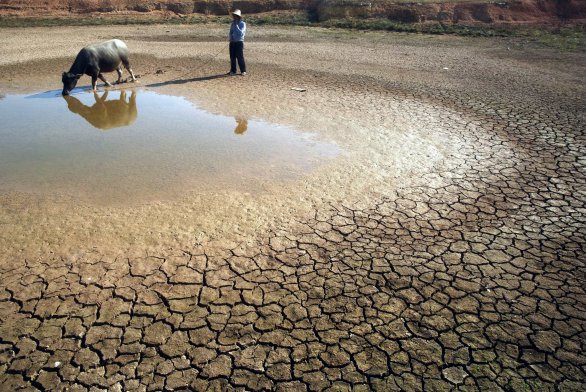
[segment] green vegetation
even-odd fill
[[[295,13],[291,14],[257,15],[248,15],[246,21],[251,25],[272,25],[311,26],[352,30],[392,31],[399,32],[431,34],[452,34],[461,36],[482,37],[515,37],[523,39],[527,43],[531,43],[555,48],[566,51],[583,50],[586,46],[586,26],[550,28],[534,27],[494,27],[490,26],[474,27],[452,24],[435,23],[425,24],[415,23],[411,24],[398,22],[383,18],[361,19],[356,18],[334,19],[322,22],[314,22],[311,17],[304,13]],[[87,26],[112,25],[186,24],[229,23],[229,16],[199,16],[172,17],[171,18],[91,17],[87,16],[71,18],[24,18],[0,17],[0,28],[21,27]]]
[[[586,49],[586,26],[548,28],[540,27],[517,26],[503,27],[483,26],[473,27],[454,24],[407,24],[384,19],[338,19],[320,23],[320,26],[346,29],[369,30],[377,30],[432,34],[452,34],[461,36],[482,37],[511,37],[522,38],[527,42],[555,48],[566,51],[582,50]]]
[[[526,28],[522,29],[518,29],[516,35],[524,38],[532,42],[535,42],[547,46],[557,48],[564,51],[586,50],[586,26],[583,25],[571,28],[565,27],[553,29],[540,29],[536,28],[532,29]]]

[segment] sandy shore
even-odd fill
[[[141,77],[135,88],[182,96],[208,112],[283,124],[338,146],[345,152],[298,178],[240,190],[190,192],[169,199],[108,205],[63,196],[7,192],[0,194],[1,318],[4,331],[14,325],[6,321],[15,315],[35,325],[2,339],[0,369],[10,371],[1,385],[74,386],[84,374],[83,389],[97,386],[130,390],[219,386],[227,388],[318,390],[333,388],[444,390],[462,383],[471,390],[537,388],[563,384],[570,389],[584,385],[584,317],[575,312],[584,308],[585,201],[584,188],[584,53],[560,52],[510,39],[486,39],[296,28],[250,27],[246,49],[248,77],[214,77],[228,71],[224,26],[159,26],[138,26],[0,29],[0,93],[5,95],[61,89],[60,76],[83,45],[115,37],[125,39],[132,52],[133,70]],[[36,362],[19,361],[17,346],[29,337],[46,347]],[[147,371],[125,371],[123,357],[132,343],[141,345],[130,365],[159,367],[154,376]],[[70,329],[84,338],[73,348],[63,348]],[[38,294],[21,292],[28,281],[43,285]],[[69,370],[53,370],[49,361],[65,362]],[[71,312],[59,305],[74,301]],[[199,311],[202,324],[189,317]],[[66,332],[48,330],[53,323]]]

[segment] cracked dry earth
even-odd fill
[[[387,81],[366,75],[357,82],[339,76],[345,89],[368,87],[373,91],[364,102],[353,102],[357,111],[377,101],[418,99],[446,111],[446,125],[453,110],[464,118],[456,127],[444,129],[465,141],[444,163],[427,170],[407,186],[396,187],[368,203],[328,202],[285,226],[272,228],[248,243],[219,246],[201,243],[146,256],[109,258],[90,252],[83,257],[26,259],[0,264],[0,390],[141,391],[177,390],[380,391],[578,391],[586,389],[586,146],[583,84],[573,84],[583,76],[582,55],[554,54],[567,61],[578,58],[572,67],[543,76],[536,64],[545,50],[532,59],[523,51],[515,61],[527,74],[521,75],[507,65],[497,71],[512,79],[500,86],[452,82],[442,90],[429,87],[446,81],[391,75]],[[291,73],[266,66],[266,80]]]

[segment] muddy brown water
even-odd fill
[[[183,97],[165,95],[141,89],[99,92],[79,91],[63,98],[57,90],[29,95],[9,95],[0,101],[0,190],[26,192],[44,195],[66,195],[98,203],[123,203],[174,198],[191,191],[236,189],[255,192],[265,184],[295,178],[309,171],[322,160],[337,156],[341,151],[336,145],[317,141],[314,134],[303,133],[287,127],[252,118],[237,118],[207,113]]]

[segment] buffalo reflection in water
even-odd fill
[[[121,90],[119,99],[115,99],[107,100],[108,94],[106,90],[101,97],[94,91],[95,104],[92,106],[88,106],[72,96],[62,96],[67,101],[68,109],[72,112],[78,114],[93,126],[100,129],[109,129],[128,126],[135,122],[137,118],[136,93],[133,89],[127,103],[126,96],[126,91]]]

